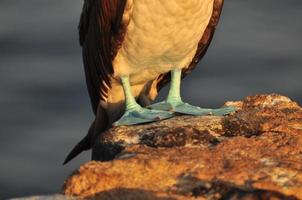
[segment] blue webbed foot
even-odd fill
[[[202,108],[195,106],[193,106],[187,103],[182,102],[172,102],[162,101],[164,102],[157,103],[149,106],[149,108],[157,110],[160,110],[173,112],[190,115],[200,116],[207,115],[211,115],[220,116],[227,115],[231,113],[236,111],[236,108],[231,106],[229,107],[224,107],[217,109]]]
[[[140,124],[157,121],[170,118],[174,116],[175,115],[171,112],[159,110],[152,110],[140,107],[135,109],[127,110],[121,118],[112,125],[117,126],[131,125]]]

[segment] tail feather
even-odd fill
[[[68,155],[65,160],[63,164],[64,165],[66,164],[82,152],[87,150],[91,149],[91,144],[94,131],[94,123],[93,123],[90,128],[87,134],[72,150]]]

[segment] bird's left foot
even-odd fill
[[[227,115],[231,113],[236,111],[236,108],[232,106],[226,107],[224,107],[217,109],[201,108],[197,106],[193,106],[187,103],[182,102],[170,102],[164,101],[149,106],[149,108],[157,110],[169,111],[177,113],[185,114],[190,115],[200,116],[209,115],[222,116]]]

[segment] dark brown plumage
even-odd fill
[[[98,105],[100,100],[105,100],[108,86],[110,87],[110,79],[113,72],[112,61],[116,54],[119,45],[122,41],[123,36],[126,29],[122,22],[123,11],[127,0],[85,0],[83,10],[80,21],[79,27],[80,43],[83,49],[83,56],[86,79],[87,85],[91,100],[94,113],[96,114]]]
[[[92,124],[86,137],[79,143],[76,146],[67,157],[64,163],[66,163],[83,151],[90,149],[97,134],[99,134],[111,126],[108,122],[109,122],[105,109],[100,104],[101,101],[106,101],[108,91],[111,87],[111,80],[114,79],[112,62],[121,46],[124,37],[127,30],[127,22],[123,20],[123,15],[127,0],[85,0],[79,26],[80,43],[83,49],[83,58],[87,85],[93,110],[96,115],[96,119]],[[198,45],[197,51],[189,67],[184,69],[182,76],[184,77],[192,71],[203,57],[207,51],[212,39],[222,10],[223,0],[214,0],[214,4],[212,16],[208,25]],[[160,75],[155,81],[154,79],[158,91],[168,83],[170,82],[170,73]]]

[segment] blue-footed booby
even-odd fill
[[[180,93],[181,79],[193,70],[206,53],[214,34],[222,10],[223,0],[85,0],[79,26],[80,43],[82,47],[85,72],[87,85],[93,110],[96,117],[89,130],[87,135],[72,151],[65,160],[66,163],[84,150],[90,149],[96,136],[113,125],[131,125],[149,122],[173,117],[175,113],[194,115],[224,115],[234,111],[233,107],[226,107],[218,109],[206,109],[190,105],[182,101]],[[169,93],[165,101],[150,105],[157,95],[159,90],[171,81]]]

